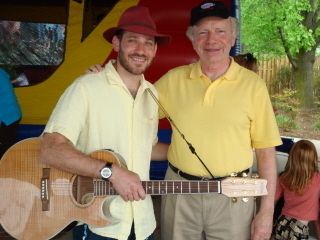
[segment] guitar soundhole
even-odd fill
[[[93,201],[94,195],[94,190],[93,179],[89,177],[79,176],[75,176],[74,180],[72,184],[72,194],[73,198],[78,204],[82,205],[86,205]]]

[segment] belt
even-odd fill
[[[182,177],[188,180],[192,180],[197,181],[202,180],[200,181],[211,180],[222,180],[228,177],[243,177],[247,174],[249,173],[249,169],[244,170],[240,172],[229,174],[231,175],[220,177],[209,178],[207,177],[202,177],[191,175],[182,171],[174,166],[170,163],[169,164],[170,168],[177,174]]]

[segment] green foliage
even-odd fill
[[[276,115],[276,121],[278,125],[279,128],[284,130],[287,131],[285,130],[297,129],[297,125],[294,120],[295,119],[290,118],[290,117],[285,115],[279,114],[280,115]]]
[[[276,120],[279,127],[280,128],[286,130],[292,129],[296,129],[298,127],[296,123],[295,122],[298,112],[299,101],[297,99],[297,92],[293,90],[288,89],[284,89],[282,93],[271,96],[271,100],[274,108],[275,110]]]
[[[313,123],[313,127],[316,131],[320,131],[320,116],[318,116],[314,124]]]
[[[270,56],[268,57],[284,55],[286,48],[292,55],[296,55],[301,51],[309,51],[316,43],[316,38],[320,33],[319,26],[313,28],[307,24],[311,21],[305,21],[305,14],[312,11],[318,11],[312,8],[309,0],[284,0],[280,1],[274,0],[240,0],[241,4],[241,41],[244,45],[246,50],[254,53],[259,56]]]
[[[297,91],[290,89],[284,89],[282,93],[273,95],[271,98],[274,108],[278,111],[287,115],[290,115],[294,117],[296,116],[298,110],[299,102],[297,98]]]
[[[292,78],[292,74],[291,67],[285,66],[283,66],[278,70],[276,74],[276,78],[271,82],[270,86],[273,90],[273,92],[282,92],[284,88],[284,90],[288,89],[292,89],[293,83]]]
[[[273,24],[274,20],[274,12],[273,14],[275,8],[273,2],[275,1],[255,0],[241,0],[241,41],[244,45],[245,49],[250,52],[255,53],[255,55],[268,55],[266,56],[282,55],[284,54],[284,50],[280,39],[278,35],[277,30]]]
[[[311,11],[311,6],[309,0],[298,0],[300,1],[292,0],[284,0],[278,5],[279,9],[277,18],[278,28],[282,29],[285,37],[286,45],[289,49],[292,55],[296,55],[302,49],[308,52],[315,44],[315,40],[313,36],[313,29],[308,29],[304,22],[304,18],[303,13]]]

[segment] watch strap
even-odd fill
[[[101,179],[106,180],[107,180],[111,177],[112,173],[112,167],[113,163],[111,162],[107,162],[100,170],[100,175]],[[104,177],[102,173],[106,167],[107,168],[108,168],[111,174],[110,176],[106,178],[107,177]]]
[[[113,163],[111,162],[106,162],[105,166],[103,167],[107,167],[112,168]]]

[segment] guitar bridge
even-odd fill
[[[49,184],[50,172],[50,168],[43,168],[43,175],[41,179],[40,190],[40,196],[42,204],[42,211],[49,211],[50,202],[49,191]]]

